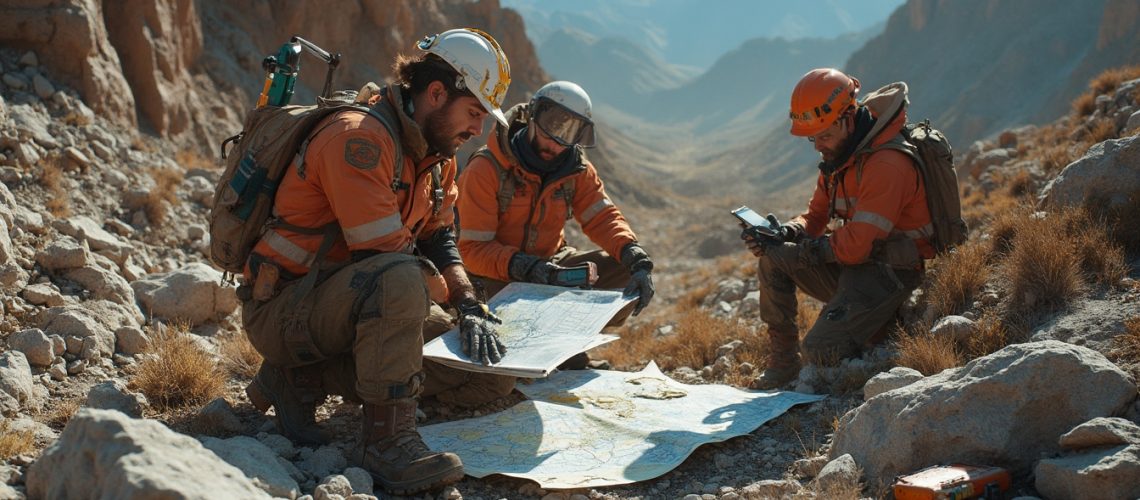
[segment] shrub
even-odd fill
[[[150,171],[151,178],[155,181],[155,186],[148,194],[143,203],[143,209],[150,221],[155,224],[162,224],[166,220],[169,204],[177,203],[177,189],[184,177],[184,173],[178,170],[163,168],[155,168]]]
[[[206,402],[222,394],[225,378],[211,354],[205,351],[194,341],[185,323],[173,326],[153,328],[150,333],[152,340],[131,384],[144,394],[152,405],[160,411],[175,410]]]
[[[921,322],[901,331],[896,342],[898,353],[897,365],[914,369],[927,376],[935,374],[949,368],[961,366],[964,360],[964,354],[954,340],[946,336],[935,336],[930,333],[930,325]]]
[[[973,302],[976,295],[982,290],[990,275],[990,267],[987,261],[991,246],[988,242],[974,237],[950,253],[938,258],[933,269],[928,275],[928,286],[925,294],[928,305],[933,306],[937,317],[960,313],[966,310]]]
[[[15,430],[10,429],[11,422],[9,420],[0,421],[0,458],[6,459],[12,457],[31,453],[35,448],[35,440],[34,433],[31,429]]]
[[[260,367],[262,360],[261,356],[252,345],[244,334],[240,333],[223,337],[220,347],[222,363],[227,372],[233,377],[251,379],[255,376]]]

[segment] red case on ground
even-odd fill
[[[988,487],[1002,493],[1011,487],[1011,477],[1007,470],[997,467],[954,464],[928,467],[913,474],[898,477],[893,487],[895,500],[960,500],[976,498],[985,494]]]

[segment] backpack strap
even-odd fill
[[[441,168],[442,161],[433,164],[431,171],[432,193],[432,211],[433,217],[438,216],[441,210],[444,199],[444,192],[441,186],[442,166]]]
[[[404,189],[408,189],[410,186],[400,180],[400,174],[404,167],[403,156],[403,147],[400,136],[396,128],[386,116],[374,107],[356,106],[352,107],[362,111],[375,118],[384,126],[395,144],[395,160],[393,164],[393,179],[391,187],[394,192]]]
[[[561,193],[566,205],[566,219],[568,220],[573,217],[573,198],[574,200],[576,186],[574,177],[570,177],[561,187]]]
[[[895,150],[901,152],[911,158],[917,168],[922,161],[921,157],[917,153],[915,146],[909,143],[901,132],[888,141],[880,145],[863,149],[857,153],[860,157],[856,171],[856,181],[857,185],[861,184],[861,180],[866,159],[875,153],[884,150]]]
[[[496,169],[499,180],[499,186],[497,194],[498,212],[501,215],[506,212],[510,202],[514,197],[516,187],[510,171],[502,165],[496,157],[484,146],[471,155],[471,158],[480,157],[488,159]]]

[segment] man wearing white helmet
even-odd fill
[[[515,105],[506,115],[507,123],[495,126],[488,145],[474,154],[459,178],[461,195],[458,205],[461,228],[458,247],[470,271],[482,279],[489,297],[512,281],[560,285],[557,276],[562,269],[592,262],[598,270],[595,288],[620,288],[639,297],[632,314],[637,314],[648,305],[654,293],[651,274],[653,263],[620,211],[607,195],[595,168],[585,156],[584,149],[595,146],[595,131],[590,98],[579,85],[566,81],[554,81],[538,90],[529,103]],[[590,239],[602,249],[583,252],[567,245],[564,235],[565,222],[574,217]],[[578,357],[578,364],[584,364],[585,356]],[[613,323],[620,323],[625,317],[620,315]]]
[[[274,407],[279,430],[295,441],[311,444],[325,439],[315,424],[314,411],[329,393],[363,403],[361,463],[389,493],[411,494],[456,482],[465,475],[458,455],[429,450],[416,430],[415,415],[424,380],[422,361],[423,327],[433,302],[451,305],[456,311],[467,354],[486,363],[496,362],[504,351],[495,331],[496,319],[476,297],[455,243],[453,206],[457,197],[455,152],[466,140],[480,134],[487,114],[505,123],[500,106],[511,78],[506,57],[493,38],[477,29],[453,29],[422,40],[416,57],[399,57],[394,66],[395,81],[369,100],[369,111],[340,110],[319,122],[277,189],[274,218],[248,260],[245,283],[254,283],[243,295],[243,322],[252,343],[266,360],[246,392],[261,411]],[[311,312],[298,320],[298,304]]]

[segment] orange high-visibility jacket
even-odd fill
[[[503,213],[499,213],[500,174],[497,166],[489,159],[481,155],[474,155],[459,177],[460,197],[458,207],[460,226],[459,249],[465,265],[470,272],[496,280],[509,281],[508,268],[511,257],[518,251],[545,258],[550,257],[565,245],[564,228],[566,221],[573,217],[580,223],[586,236],[616,259],[620,259],[621,248],[638,239],[619,210],[606,195],[603,184],[592,164],[586,159],[572,174],[550,181],[544,188],[539,176],[523,168],[509,147],[510,136],[526,125],[526,104],[519,104],[507,113],[509,128],[496,125],[488,145],[488,151],[501,166],[510,172],[507,181],[515,184],[513,196]],[[572,196],[567,195],[572,188]]]
[[[839,263],[849,265],[863,263],[869,259],[875,241],[900,233],[915,240],[921,256],[928,259],[936,254],[928,239],[933,230],[924,187],[919,173],[909,157],[902,152],[886,149],[867,154],[858,154],[859,150],[884,144],[900,133],[906,121],[906,92],[875,93],[869,96],[863,103],[878,121],[852,157],[829,176],[820,175],[806,213],[798,217],[808,235],[817,237],[823,234],[831,218],[830,203],[834,199],[834,215],[846,223],[830,234],[830,244]]]
[[[458,195],[455,179],[457,167],[455,157],[443,158],[428,154],[428,146],[418,125],[403,112],[401,92],[397,86],[390,86],[376,107],[399,132],[403,150],[403,165],[395,169],[395,142],[387,130],[377,119],[359,111],[340,111],[319,122],[300,166],[293,164],[282,180],[275,198],[274,215],[290,225],[317,228],[335,221],[343,232],[324,258],[330,262],[348,261],[352,250],[412,253],[416,239],[425,239],[438,230],[451,227],[454,222],[453,206]],[[320,234],[300,234],[281,228],[273,228],[266,231],[254,248],[254,252],[268,258],[294,275],[304,275],[312,264],[323,238]],[[432,215],[432,166],[441,162],[441,187],[445,195],[438,212]],[[396,171],[402,184],[393,182]]]

